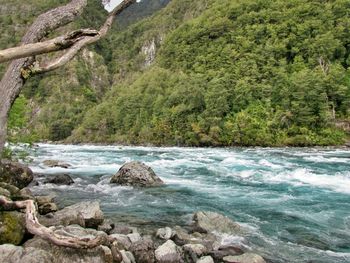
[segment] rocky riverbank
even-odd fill
[[[63,208],[59,210],[52,196],[33,196],[28,186],[36,176],[27,168],[19,164],[7,162],[0,174],[0,195],[14,201],[29,200],[34,200],[38,207],[38,219],[41,224],[49,229],[53,235],[70,238],[79,238],[79,240],[103,240],[95,248],[75,248],[56,245],[39,235],[32,236],[26,228],[26,215],[24,210],[6,211],[5,206],[1,207],[0,214],[0,262],[100,262],[147,263],[156,262],[163,263],[188,262],[211,263],[209,262],[261,263],[265,262],[262,257],[234,244],[222,244],[220,236],[223,234],[245,236],[244,228],[227,217],[217,213],[206,211],[195,212],[192,217],[192,223],[186,228],[175,226],[160,228],[156,230],[151,234],[143,234],[143,230],[113,222],[105,218],[97,201],[82,202]],[[111,183],[123,183],[127,185],[135,185],[144,187],[164,184],[150,168],[142,164],[133,162],[122,167],[116,175],[112,177]],[[41,182],[63,184],[70,184],[75,182],[65,176],[60,175],[46,178]]]

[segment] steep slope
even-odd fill
[[[70,135],[75,125],[80,122],[85,111],[97,103],[104,94],[106,89],[110,86],[108,74],[103,58],[99,53],[99,46],[95,45],[84,51],[65,67],[49,74],[34,77],[27,82],[20,98],[16,101],[10,116],[9,126],[10,140],[33,140],[42,138],[56,140],[63,139]],[[14,1],[1,2],[0,9],[0,29],[1,39],[0,48],[10,47],[18,44],[25,31],[39,14],[69,1],[56,0],[44,1]],[[98,28],[104,20],[107,13],[99,0],[88,1],[88,5],[82,16],[71,24],[59,30],[58,34],[78,28],[85,27]],[[4,69],[5,64],[0,69],[0,78]],[[21,13],[17,12],[21,8]]]
[[[347,134],[335,128],[335,122],[340,119],[349,119],[350,99],[350,76],[348,69],[350,62],[349,2],[343,0],[321,1],[298,0],[294,1],[216,0],[201,1],[173,0],[168,6],[152,17],[130,27],[121,34],[110,36],[113,52],[110,67],[115,85],[105,98],[103,102],[87,113],[81,126],[75,130],[69,141],[87,142],[151,143],[161,145],[256,145],[267,146],[290,145],[299,146],[341,144]]]

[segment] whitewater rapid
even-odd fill
[[[29,153],[32,160],[31,167],[35,173],[44,174],[69,173],[76,182],[70,186],[40,185],[33,188],[36,193],[55,193],[61,206],[84,200],[99,200],[105,214],[117,221],[142,226],[165,226],[186,225],[190,223],[192,213],[198,210],[210,210],[222,213],[241,223],[248,229],[249,234],[244,237],[222,236],[222,243],[236,243],[261,254],[275,262],[350,262],[350,151],[345,149],[290,148],[169,148],[120,146],[62,145],[40,144]],[[157,174],[167,183],[165,187],[149,189],[138,189],[109,184],[109,179],[124,163],[133,160],[141,161],[152,167]],[[68,169],[46,167],[42,162],[49,159],[56,160],[73,165]]]

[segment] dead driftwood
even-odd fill
[[[39,221],[37,215],[37,210],[35,202],[33,200],[17,201],[13,201],[9,199],[4,196],[0,196],[0,206],[6,211],[10,211],[22,209],[25,209],[26,216],[25,219],[25,225],[27,229],[30,233],[50,242],[54,245],[80,249],[82,248],[87,249],[96,247],[103,244],[106,241],[104,236],[98,236],[94,238],[82,238],[75,236],[68,236],[57,234],[54,229],[43,226]]]

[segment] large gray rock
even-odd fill
[[[3,244],[5,245],[0,245],[0,262],[13,263],[19,263],[22,256],[24,251],[22,247],[13,245],[11,244]]]
[[[136,242],[131,245],[130,250],[133,254],[137,263],[151,263],[155,262],[154,244],[152,240],[145,238],[142,239]]]
[[[203,211],[199,211],[201,212],[196,212],[193,217],[193,222],[194,220],[193,226],[195,231],[197,231],[201,233],[206,233],[217,232],[231,234],[237,234],[241,233],[242,229],[241,229],[240,225],[234,222],[226,216],[213,212]]]
[[[93,202],[89,201],[87,202],[81,202],[67,207],[63,209],[58,211],[52,215],[48,216],[44,216],[40,217],[40,221],[43,225],[48,226],[56,226],[61,225],[65,226],[73,224],[77,224],[84,227],[92,228],[96,228],[103,223],[104,219],[103,212],[101,211],[99,203],[97,201]]]
[[[144,187],[159,186],[164,184],[162,180],[157,176],[151,168],[142,163],[138,162],[131,162],[123,165],[115,175],[111,178],[110,183],[113,183],[122,185],[133,186]]]
[[[91,249],[72,249],[54,245],[36,236],[24,244],[24,253],[18,262],[23,263],[31,262],[32,263],[46,262],[59,263],[69,263],[76,262],[93,263],[108,262],[112,263],[113,260],[111,251],[107,247],[101,246]],[[92,229],[85,229],[79,226],[75,225],[74,226],[62,227],[55,227],[53,230],[61,235],[71,236],[71,235],[83,238],[93,238],[99,236],[106,239],[107,235],[103,232],[99,232]]]
[[[51,176],[44,181],[44,184],[48,184],[49,183],[59,185],[70,185],[74,183],[74,180],[67,174],[56,174]]]
[[[15,186],[21,189],[27,186],[32,182],[33,178],[33,173],[31,169],[27,166],[16,162],[14,162],[7,160],[2,160],[0,163],[0,182],[2,182],[10,184]]]
[[[0,212],[0,244],[4,244],[8,243],[16,245],[19,245],[22,241],[24,237],[26,231],[25,224],[25,217],[24,213],[19,212],[15,211],[2,211],[4,212]],[[5,261],[0,261],[0,262],[4,262]]]
[[[256,254],[250,253],[245,253],[245,254],[237,256],[227,256],[223,258],[223,262],[226,263],[266,263],[266,261],[260,256]]]
[[[155,252],[155,255],[157,262],[162,263],[179,263],[184,262],[182,258],[182,254],[181,250],[172,240],[168,240],[162,245],[157,248]]]

